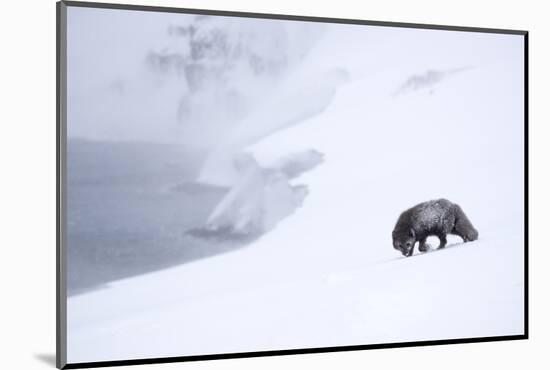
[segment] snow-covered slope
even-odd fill
[[[245,148],[262,164],[268,165],[289,153],[312,149],[324,153],[324,163],[292,181],[307,186],[310,191],[301,208],[246,248],[165,270],[112,283],[108,288],[68,299],[68,361],[76,362],[362,344],[519,334],[523,333],[523,101],[522,39],[515,36],[351,26],[335,26],[312,53],[311,66],[319,69],[342,68],[349,72],[350,80],[338,88],[335,95],[323,112],[287,129],[281,130]],[[443,197],[460,204],[481,234],[479,241],[463,244],[449,237],[449,248],[405,259],[391,247],[391,232],[399,213],[417,202]],[[412,77],[432,70],[447,71],[469,67],[402,93],[394,93]]]

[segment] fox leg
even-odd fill
[[[445,248],[445,247],[447,243],[446,235],[444,234],[440,234],[436,236],[439,238],[440,242],[438,249],[440,249]]]

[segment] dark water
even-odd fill
[[[96,142],[75,139],[69,140],[67,149],[68,183],[67,205],[68,241],[67,247],[68,269],[68,294],[72,295],[98,288],[111,281],[153,271],[221,253],[241,247],[246,244],[247,240],[232,239],[226,240],[196,235],[192,232],[203,225],[210,212],[226,193],[226,189],[196,185],[192,183],[203,159],[200,154],[187,152],[182,146],[165,144]]]

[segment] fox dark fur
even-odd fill
[[[446,235],[451,234],[460,236],[466,242],[477,240],[478,233],[459,205],[453,203],[446,199],[439,199],[421,203],[403,212],[399,217],[392,234],[393,242],[393,247],[407,257],[412,256],[414,249],[415,243],[419,241],[419,251],[423,252],[427,251],[429,247],[426,243],[427,236],[437,236],[440,241],[439,248],[444,248],[447,242]]]

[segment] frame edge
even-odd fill
[[[139,11],[150,11],[172,13],[178,13],[233,17],[255,18],[279,20],[345,24],[352,25],[365,25],[386,27],[409,28],[448,31],[475,32],[519,35],[523,35],[527,34],[528,30],[522,30],[461,26],[435,24],[413,23],[409,23],[394,21],[387,21],[365,20],[346,18],[336,18],[317,16],[308,16],[284,14],[248,12],[244,11],[235,11],[195,8],[185,8],[147,5],[124,4],[101,2],[93,2],[73,0],[61,0],[66,6],[94,8],[99,9],[109,9]]]
[[[67,5],[62,1],[57,1],[56,6],[56,366],[59,370],[67,366],[67,347],[66,328],[67,324],[66,309],[66,278],[65,239],[64,235],[65,229],[65,194],[66,184],[65,180],[66,116],[66,72],[67,32]]]
[[[529,275],[528,221],[529,147],[528,112],[529,108],[528,89],[529,65],[528,30],[499,29],[381,21],[311,16],[290,15],[201,9],[121,4],[64,0],[56,1],[56,41],[57,46],[56,61],[56,206],[56,254],[56,368],[61,369],[71,369],[185,362],[226,359],[265,357],[382,349],[506,341],[529,340],[529,291],[528,287]],[[525,243],[524,262],[524,334],[515,335],[435,340],[409,342],[314,348],[265,351],[188,356],[73,363],[67,363],[67,346],[66,244],[65,232],[66,218],[66,135],[67,77],[66,73],[67,61],[67,9],[69,7],[76,7],[192,14],[206,14],[214,16],[222,16],[282,20],[348,24],[450,31],[474,32],[517,35],[524,36],[524,173],[525,229],[524,239]]]

